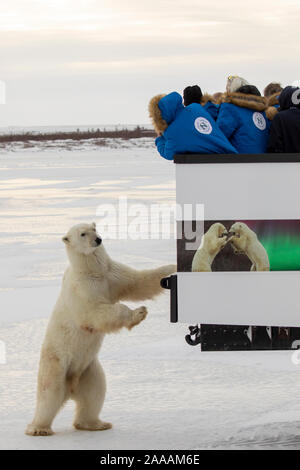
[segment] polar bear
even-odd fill
[[[49,322],[41,352],[38,380],[37,402],[35,416],[32,423],[27,426],[26,433],[35,436],[44,436],[53,434],[51,427],[54,418],[63,404],[69,399],[73,399],[77,404],[74,425],[77,429],[93,431],[111,429],[111,424],[103,421],[98,418],[104,401],[106,388],[104,372],[98,360],[97,355],[105,334],[118,331],[123,327],[130,329],[144,320],[147,314],[146,308],[142,306],[132,310],[119,301],[124,300],[138,301],[152,298],[162,292],[159,281],[177,270],[175,265],[169,265],[158,268],[138,271],[112,260],[107,253],[97,232],[95,224],[80,224],[72,227],[63,239],[70,263],[64,275],[60,294]]]
[[[229,231],[229,241],[231,244],[235,253],[237,254],[242,253],[246,254],[252,263],[250,271],[269,271],[270,267],[268,255],[265,249],[258,239],[256,233],[249,228],[245,223],[239,222],[235,222],[231,227]]]
[[[224,225],[220,223],[216,223],[212,225],[202,237],[200,246],[196,252],[193,259],[192,264],[192,272],[211,272],[211,266],[216,256],[222,249],[226,245],[227,241],[227,237],[228,233]]]

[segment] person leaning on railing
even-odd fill
[[[266,116],[265,112],[268,107],[268,102],[266,98],[261,96],[259,91],[254,85],[243,85],[235,91],[230,91],[224,94],[222,98],[222,103],[220,106],[217,121],[218,126],[231,143],[237,150],[240,154],[258,154],[266,152],[269,133],[270,123]],[[227,85],[228,90],[233,88]],[[231,85],[236,83],[232,80]]]
[[[185,107],[183,106],[181,94],[175,92],[165,95],[158,95],[152,98],[149,104],[149,113],[158,136],[155,142],[158,151],[162,157],[168,160],[173,160],[174,155],[180,153],[227,154],[237,153],[237,150],[230,143],[221,131],[209,113],[204,108],[201,104],[193,103]]]

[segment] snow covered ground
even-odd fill
[[[50,437],[31,437],[24,435],[24,428],[33,416],[39,352],[49,315],[57,297],[62,275],[67,262],[61,237],[73,223],[95,220],[101,228],[101,221],[96,216],[97,205],[104,203],[116,203],[118,196],[127,196],[131,202],[173,203],[175,195],[174,165],[157,157],[151,140],[140,142],[127,142],[124,146],[99,147],[87,144],[72,150],[43,147],[3,149],[0,154],[1,258],[0,285],[0,341],[5,341],[7,364],[0,364],[0,449],[116,449],[283,448],[300,448],[300,366],[293,365],[290,352],[245,352],[203,353],[185,344],[186,325],[170,325],[169,320],[169,300],[167,292],[155,301],[148,302],[149,314],[145,322],[130,332],[107,336],[100,354],[107,377],[108,390],[102,417],[115,425],[111,431],[90,433],[72,429],[73,403],[69,403],[59,414],[54,423],[55,435]],[[112,257],[139,268],[175,262],[175,240],[103,240]]]

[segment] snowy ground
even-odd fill
[[[169,325],[169,300],[167,292],[157,300],[148,303],[149,315],[146,321],[132,331],[106,337],[100,356],[107,375],[108,390],[102,418],[113,422],[114,427],[111,431],[91,433],[71,429],[73,404],[69,403],[60,413],[54,423],[55,436],[34,438],[24,435],[24,428],[33,415],[39,351],[49,316],[57,295],[66,260],[61,237],[73,223],[96,220],[102,226],[95,216],[97,206],[105,202],[115,203],[118,196],[127,195],[131,201],[173,203],[175,195],[174,165],[158,158],[150,142],[144,141],[140,149],[137,142],[116,148],[86,146],[71,151],[42,148],[13,149],[0,153],[1,254],[0,291],[1,312],[0,323],[0,341],[5,341],[8,363],[0,365],[0,449],[115,449],[284,448],[300,448],[300,366],[292,365],[290,352],[250,352],[204,353],[185,344],[186,325]],[[111,241],[105,243],[110,255],[138,268],[175,262],[175,240]]]

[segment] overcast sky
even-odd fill
[[[0,29],[0,79],[6,83],[6,104],[0,105],[0,126],[13,125],[66,125],[124,123],[148,123],[147,103],[154,94],[176,90],[180,92],[188,84],[199,84],[204,92],[223,91],[228,74],[239,74],[262,89],[269,81],[278,80],[286,85],[300,78],[299,56],[300,34],[300,0],[251,0],[247,2],[231,0],[1,0]]]

